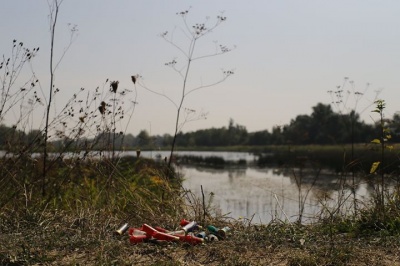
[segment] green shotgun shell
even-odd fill
[[[208,225],[207,228],[210,232],[216,234],[217,233],[219,229],[212,225]]]

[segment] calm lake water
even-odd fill
[[[304,179],[301,185],[302,187],[300,191],[295,178],[288,173],[284,173],[271,169],[246,168],[240,169],[230,169],[220,170],[183,166],[179,169],[184,175],[185,179],[183,186],[201,198],[201,185],[207,201],[211,192],[214,196],[213,201],[219,214],[225,214],[229,217],[236,219],[242,217],[245,219],[252,219],[252,223],[267,223],[274,219],[296,221],[300,215],[299,206],[299,202],[304,202],[303,216],[302,221],[306,223],[311,222],[319,215],[322,208],[321,202],[333,208],[341,194],[337,191],[342,191],[338,178],[326,175],[326,176],[315,174]],[[357,199],[365,202],[369,193],[367,185],[365,184],[359,184],[356,191]],[[343,197],[347,198],[347,207],[351,212],[352,196],[349,190],[345,188]]]
[[[241,219],[255,223],[267,223],[274,219],[296,221],[302,212],[302,222],[306,223],[314,221],[325,207],[334,208],[340,199],[346,199],[345,209],[342,211],[351,211],[353,207],[353,196],[347,186],[353,183],[349,176],[343,182],[343,177],[325,172],[321,173],[309,169],[303,172],[298,169],[282,169],[260,168],[254,166],[258,156],[244,152],[208,152],[187,151],[174,153],[180,155],[184,155],[208,157],[213,156],[220,157],[227,161],[235,161],[244,160],[248,162],[248,166],[233,167],[222,169],[215,169],[208,167],[197,167],[185,165],[181,165],[176,168],[184,177],[183,187],[200,199],[202,198],[201,187],[203,187],[206,203],[213,194],[212,204],[215,208],[215,213],[235,219]],[[372,188],[361,180],[357,179],[355,192],[357,203],[359,207],[366,203],[373,192]],[[142,151],[140,156],[161,160],[169,155],[169,151]],[[121,152],[118,156],[136,156],[136,151]]]
[[[233,152],[213,151],[178,151],[173,154],[181,156],[190,156],[213,157],[219,157],[227,161],[231,161],[236,162],[240,160],[244,160],[251,163],[257,160],[259,156],[246,152]],[[141,156],[154,159],[161,158],[170,157],[170,151],[142,151]],[[136,152],[130,152],[132,151],[124,153],[134,156],[136,156]]]
[[[297,221],[299,213],[303,213],[302,221],[306,223],[312,222],[321,212],[323,203],[326,207],[334,208],[340,199],[347,199],[343,211],[351,211],[353,207],[353,196],[347,186],[353,182],[349,176],[345,181],[337,175],[310,170],[301,172],[297,169],[283,169],[260,168],[253,166],[223,169],[215,169],[207,167],[198,167],[182,165],[177,168],[184,176],[183,187],[195,194],[198,198],[202,198],[201,186],[207,202],[211,194],[213,195],[213,204],[216,208],[216,213],[225,215],[234,219],[242,219],[256,223],[267,223],[274,219]],[[219,156],[229,161],[245,160],[250,163],[255,161],[257,157],[251,154],[243,152],[178,152],[179,155],[210,156]],[[360,180],[356,180],[357,185],[355,194],[358,202],[366,202],[372,189]],[[143,156],[155,158],[169,156],[168,152],[158,155],[158,152],[143,152]],[[305,209],[299,211],[303,205]]]

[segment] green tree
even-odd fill
[[[285,137],[283,133],[283,131],[284,131],[282,126],[275,126],[272,128],[271,139],[271,144],[278,145],[285,144]]]
[[[247,131],[245,127],[238,124],[235,124],[233,119],[232,118],[229,120],[228,133],[228,145],[236,145],[245,144],[248,136]]]
[[[306,115],[300,115],[295,118],[295,119],[291,121],[289,125],[284,127],[284,133],[286,141],[291,143],[298,144],[308,144],[312,143],[312,139],[310,137],[310,133],[312,122],[312,120],[310,116]]]
[[[311,115],[311,119],[310,136],[313,142],[313,143],[326,144],[331,144],[335,142],[335,137],[334,133],[336,132],[338,124],[338,120],[330,105],[326,105],[321,103],[319,103],[313,107],[313,111]]]
[[[259,131],[251,133],[248,134],[248,140],[247,144],[250,145],[266,145],[271,144],[271,135],[268,130],[261,130],[263,131]]]
[[[391,120],[387,122],[389,122],[388,128],[389,126],[391,133],[392,131],[392,141],[395,142],[400,142],[400,113],[398,112],[396,112],[393,116]]]
[[[151,138],[149,134],[146,130],[141,130],[137,136],[138,141],[141,147],[142,146],[147,146],[151,145]]]

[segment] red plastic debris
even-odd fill
[[[130,242],[131,244],[135,244],[143,242],[148,239],[148,236],[146,235],[131,235],[130,238]]]
[[[185,219],[182,219],[180,222],[180,226],[182,226],[182,227],[190,223],[191,222]]]
[[[173,241],[179,241],[188,243],[192,245],[200,244],[204,243],[205,240],[212,241],[211,236],[215,237],[217,241],[219,239],[215,236],[210,234],[207,237],[206,232],[200,232],[197,237],[192,231],[196,231],[203,228],[194,221],[191,222],[183,218],[180,222],[182,229],[175,231],[170,231],[164,228],[157,226],[153,227],[147,224],[143,224],[141,228],[134,228],[132,227],[128,229],[130,243],[135,244],[143,242],[166,243]],[[218,231],[214,226],[207,226],[210,232],[210,228],[215,230],[213,231]],[[219,231],[224,231],[225,234],[229,229],[229,227],[226,227]],[[127,227],[127,223],[123,226]],[[126,228],[123,229],[126,231]]]

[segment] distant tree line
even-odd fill
[[[185,133],[180,132],[178,146],[217,146],[248,145],[252,146],[259,145],[274,145],[295,144],[299,145],[316,144],[327,144],[368,143],[372,140],[380,136],[377,125],[373,124],[368,124],[360,120],[360,115],[353,111],[347,114],[341,114],[333,111],[331,105],[319,103],[313,107],[311,115],[299,115],[288,124],[273,127],[271,132],[267,130],[252,132],[247,132],[245,127],[234,123],[231,118],[228,127],[206,129]],[[400,114],[396,113],[392,119],[385,119],[392,136],[390,142],[400,142]]]
[[[289,124],[273,127],[271,132],[265,130],[254,132],[248,132],[246,127],[235,123],[231,118],[227,127],[204,129],[185,133],[179,132],[177,139],[177,145],[181,147],[210,147],[237,146],[284,145],[288,144],[301,145],[313,144],[328,145],[352,143],[368,143],[379,136],[377,125],[373,124],[368,124],[360,120],[360,115],[353,111],[346,114],[334,112],[330,105],[319,103],[312,108],[312,115],[299,115],[291,120]],[[167,148],[171,145],[173,137],[168,134],[151,136],[146,130],[142,130],[137,136],[130,134],[114,136],[117,149],[130,149]],[[26,133],[0,124],[0,147],[7,150],[11,147],[15,148],[25,146],[34,141],[40,141],[43,137],[39,130]],[[98,143],[105,143],[110,135],[105,133],[98,136],[94,139],[64,139],[51,142],[53,149],[67,148],[71,149],[84,146],[85,142]],[[391,119],[385,119],[392,136],[390,140],[393,143],[400,142],[400,114],[396,113]]]

